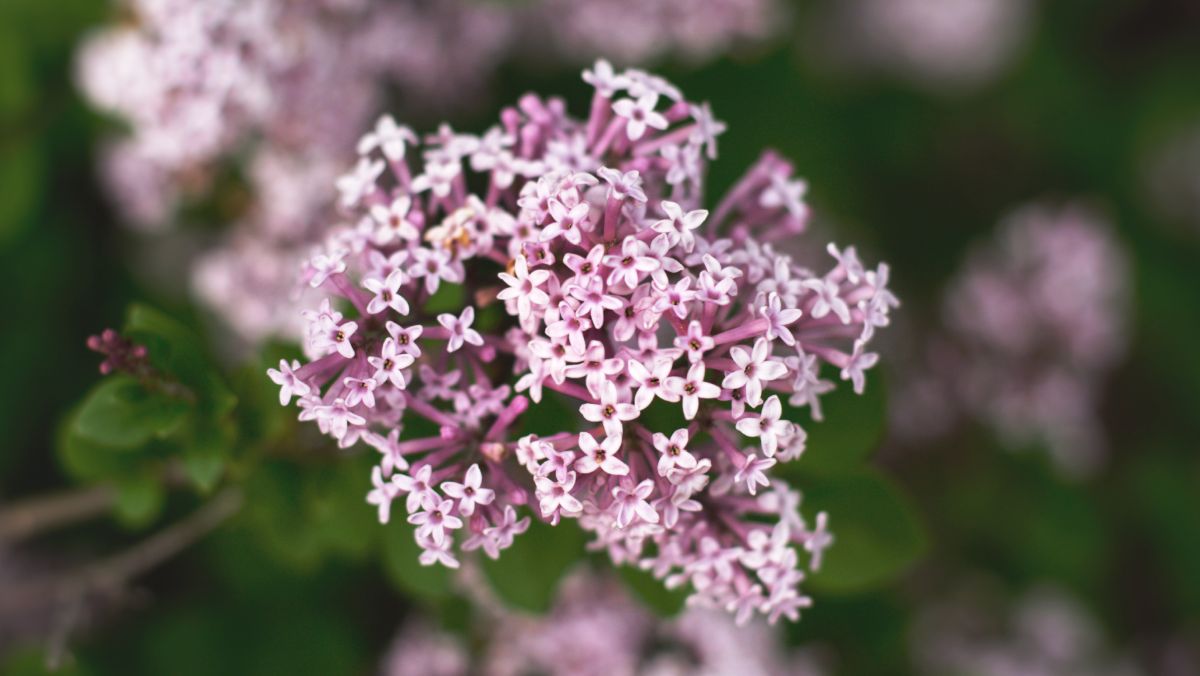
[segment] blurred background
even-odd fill
[[[191,3],[6,0],[0,6],[0,274],[6,307],[0,367],[0,670],[39,674],[50,661],[64,673],[465,673],[521,661],[499,624],[547,635],[610,602],[609,619],[673,645],[677,662],[714,673],[1200,674],[1200,349],[1200,5],[1190,0],[762,0],[626,3],[617,0],[423,3],[402,0],[224,3],[183,11]],[[821,252],[830,240],[888,262],[902,305],[868,398],[832,401],[808,445],[868,454],[899,509],[887,523],[844,521],[828,565],[854,574],[813,583],[814,606],[797,625],[753,629],[761,665],[733,651],[716,658],[696,646],[740,636],[712,618],[668,617],[602,591],[615,577],[570,537],[560,546],[592,573],[571,572],[560,596],[530,603],[552,609],[549,621],[487,604],[471,584],[413,567],[413,546],[379,528],[362,498],[368,486],[362,459],[322,453],[274,401],[263,366],[295,351],[278,288],[332,207],[334,179],[352,165],[355,140],[386,110],[424,133],[444,119],[460,130],[483,131],[499,109],[528,91],[561,95],[582,116],[591,92],[578,73],[598,56],[661,73],[729,124],[708,178],[718,196],[769,146],[794,161],[816,218],[796,249]],[[236,467],[247,489],[235,516],[217,493],[153,485],[83,460],[64,423],[100,377],[86,338],[121,322],[134,302],[152,305],[185,325],[237,395],[236,446],[196,460]],[[165,550],[117,591],[82,607],[40,590],[36,580],[119,559],[166,531]],[[882,492],[848,476],[820,488],[850,512]],[[58,499],[62,527],[21,525],[47,495]],[[208,69],[185,85],[158,82],[174,59]],[[526,655],[525,671],[553,671]]]

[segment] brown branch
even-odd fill
[[[86,565],[74,571],[48,579],[34,581],[0,595],[0,615],[28,612],[48,604],[66,608],[77,600],[85,600],[94,595],[117,596],[135,578],[154,568],[205,536],[237,511],[242,506],[243,498],[240,490],[231,488],[225,490],[189,516],[142,541],[125,551]]]
[[[29,499],[0,510],[0,542],[15,542],[45,530],[67,525],[96,516],[108,510],[115,503],[116,491],[111,486],[98,485]]]

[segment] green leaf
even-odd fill
[[[215,418],[223,417],[234,409],[237,400],[219,376],[219,371],[206,357],[202,343],[191,329],[157,310],[143,304],[134,304],[129,309],[124,329],[125,335],[136,342],[145,346],[153,364],[164,372],[178,379],[181,383],[194,391],[198,398],[200,407],[204,412]]]
[[[121,522],[130,527],[142,527],[152,522],[161,511],[165,497],[165,489],[155,476],[149,473],[138,473],[122,479],[117,484],[117,498],[115,506],[116,515]]]
[[[621,566],[616,569],[619,576],[634,597],[660,617],[672,617],[678,614],[684,607],[688,594],[687,589],[667,589],[663,581],[657,579],[650,573],[631,566]]]
[[[428,300],[425,305],[425,312],[432,316],[436,313],[449,312],[456,315],[461,312],[466,303],[466,297],[465,288],[460,284],[441,284],[438,289]]]
[[[36,221],[46,182],[45,159],[42,146],[36,142],[36,137],[0,140],[0,185],[5,186],[0,192],[0,248],[19,241],[19,237],[29,229]],[[0,72],[0,82],[4,78]]]
[[[247,504],[244,518],[264,551],[279,561],[296,569],[310,571],[317,568],[329,558],[360,559],[375,545],[380,528],[374,517],[373,508],[364,501],[369,488],[370,464],[373,459],[364,453],[352,458],[340,458],[332,464],[302,466],[297,463],[272,461],[256,465],[246,481]]]
[[[808,407],[798,410],[784,403],[784,418],[799,423],[807,433],[806,453],[794,464],[798,471],[827,473],[851,470],[861,467],[878,447],[884,433],[886,421],[886,390],[883,379],[876,376],[868,384],[862,395],[856,395],[851,387],[844,384],[821,398],[822,421],[813,421]]]
[[[129,474],[137,470],[144,458],[125,449],[117,449],[99,444],[80,435],[76,421],[78,417],[78,409],[69,414],[58,428],[56,441],[58,456],[67,472],[74,477],[86,481],[102,480]]]
[[[74,421],[76,434],[95,443],[115,448],[138,449],[153,439],[165,439],[177,430],[186,420],[189,414],[188,403],[157,393],[149,392],[133,379],[119,375],[104,380],[88,395]]]
[[[566,397],[556,392],[544,390],[542,401],[532,405],[520,417],[521,431],[522,435],[535,434],[548,436],[564,430],[564,421],[569,421],[579,417],[571,409]]]
[[[18,645],[10,648],[0,663],[0,672],[6,676],[83,676],[92,672],[74,660],[68,659],[59,667],[52,669],[46,665],[46,649],[39,647],[26,647]]]
[[[0,120],[11,121],[27,111],[33,105],[36,88],[29,56],[30,51],[19,33],[5,27],[0,29]]]
[[[535,519],[527,532],[517,537],[512,547],[502,552],[499,559],[483,558],[482,565],[485,575],[500,598],[513,607],[543,614],[551,608],[560,581],[570,567],[583,557],[584,534],[573,522],[565,521],[556,526],[551,526]]]
[[[397,509],[392,522],[384,526],[382,554],[384,570],[391,583],[399,590],[420,599],[431,602],[439,602],[451,596],[453,591],[451,579],[452,571],[443,565],[424,566],[420,564],[419,557],[422,551],[414,537],[414,527],[402,520],[403,515]],[[401,507],[398,500],[396,507]]]
[[[201,431],[183,450],[183,468],[188,477],[201,492],[208,493],[215,487],[225,467],[226,458],[234,435],[219,429]]]
[[[878,472],[869,470],[811,478],[804,487],[804,503],[810,518],[821,510],[828,513],[829,529],[836,540],[827,551],[820,571],[811,577],[811,588],[821,591],[835,593],[856,593],[880,586],[898,577],[922,556],[927,547],[927,539],[922,525],[908,498],[899,488]]]

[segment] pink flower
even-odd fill
[[[658,472],[660,476],[667,476],[673,470],[677,468],[688,469],[694,468],[697,464],[696,459],[687,449],[689,438],[688,430],[684,428],[675,431],[670,438],[661,433],[655,433],[652,439],[654,446],[661,454],[657,467]]]
[[[500,273],[499,277],[509,288],[502,290],[496,297],[502,300],[516,300],[519,316],[523,321],[529,317],[534,306],[542,306],[549,302],[549,296],[540,288],[550,276],[550,272],[546,270],[538,270],[530,272],[524,256],[519,256],[515,259],[513,274]]]
[[[471,328],[475,316],[473,307],[467,306],[458,317],[447,313],[440,314],[437,318],[439,323],[449,332],[447,352],[454,352],[462,347],[464,343],[478,346],[483,345],[483,338],[477,331]]]
[[[280,404],[284,406],[288,405],[292,396],[303,397],[311,391],[309,385],[295,375],[295,370],[300,368],[299,361],[293,360],[290,365],[286,360],[281,359],[279,370],[268,369],[268,375],[280,388]]]
[[[761,443],[764,454],[768,459],[775,455],[780,437],[785,434],[790,424],[780,419],[781,413],[781,404],[777,395],[772,395],[764,403],[760,414],[756,417],[750,416],[744,417],[737,421],[736,427],[738,431],[747,436],[759,438]]]
[[[495,497],[495,492],[490,489],[481,487],[482,473],[478,464],[473,464],[468,470],[462,483],[446,481],[441,484],[442,491],[448,496],[458,500],[459,512],[468,517],[474,513],[476,505],[488,505],[492,503]]]
[[[652,92],[641,95],[636,101],[629,99],[622,99],[613,103],[612,108],[617,115],[627,120],[626,132],[630,141],[635,141],[643,137],[648,127],[660,130],[666,129],[669,123],[665,117],[655,111],[659,96]]]
[[[714,399],[720,395],[720,388],[715,385],[704,381],[705,367],[704,362],[700,361],[692,364],[685,377],[672,376],[668,383],[668,387],[679,395],[682,402],[682,407],[685,418],[689,420],[694,418],[698,410],[700,399]]]
[[[687,252],[691,253],[695,244],[694,232],[706,221],[709,211],[701,209],[694,210],[684,213],[678,203],[668,200],[662,200],[661,207],[668,218],[656,222],[652,227],[656,231],[668,235],[668,240],[671,246],[679,245]]]
[[[432,501],[424,505],[426,510],[409,515],[408,522],[418,526],[417,535],[422,538],[429,538],[437,545],[442,545],[447,538],[446,531],[461,528],[463,524],[462,520],[452,514],[455,504],[450,500],[442,500],[438,502]]]
[[[584,432],[578,436],[578,443],[582,456],[575,462],[574,467],[577,471],[583,474],[589,474],[599,469],[607,474],[617,476],[626,476],[630,470],[627,464],[616,457],[616,453],[619,449],[622,437],[616,436],[606,437],[603,443],[598,443],[590,433]]]
[[[619,528],[626,528],[637,518],[649,523],[658,523],[659,515],[647,500],[653,491],[653,480],[646,479],[635,485],[630,481],[624,481],[611,489],[617,511],[615,522]]]
[[[629,288],[636,288],[641,277],[645,274],[658,269],[661,264],[653,258],[646,255],[648,248],[645,243],[629,235],[623,242],[620,254],[612,254],[604,257],[604,264],[612,268],[606,282],[611,285],[622,283]]]
[[[616,386],[610,381],[605,381],[602,385],[599,397],[599,403],[581,405],[579,410],[584,419],[603,424],[606,435],[620,439],[622,432],[622,422],[636,419],[639,415],[638,409],[631,404],[619,401]]]
[[[758,406],[762,401],[763,382],[782,378],[787,372],[787,367],[781,362],[767,359],[770,348],[766,338],[758,338],[751,352],[740,346],[735,346],[730,349],[730,355],[738,368],[726,374],[721,387],[732,389],[745,387],[746,401],[750,406]]]
[[[385,281],[370,277],[364,281],[362,286],[374,294],[374,296],[367,307],[368,314],[377,314],[389,308],[402,315],[407,315],[409,311],[409,306],[407,302],[400,294],[400,289],[406,281],[404,273],[398,269],[391,272]]]

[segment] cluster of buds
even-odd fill
[[[809,212],[790,164],[768,152],[710,213],[702,208],[705,167],[725,126],[663,79],[635,70],[616,72],[603,60],[583,76],[596,90],[587,120],[568,117],[563,101],[527,95],[482,136],[460,134],[445,126],[425,140],[417,163],[417,134],[386,117],[359,143],[359,164],[337,183],[348,218],[311,257],[303,278],[326,296],[307,315],[307,363],[283,363],[269,374],[281,387],[281,402],[298,396],[302,419],[313,420],[344,447],[364,440],[382,453],[368,498],[386,523],[394,500],[402,496],[425,562],[458,566],[457,550],[481,549],[495,557],[529,524],[521,509],[549,523],[575,518],[617,562],[640,565],[673,587],[690,583],[697,603],[728,608],[744,621],[756,612],[793,619],[811,601],[800,592],[802,548],[814,570],[831,541],[823,512],[811,527],[798,512],[799,494],[767,474],[772,466],[800,457],[806,432],[784,415],[806,405],[819,420],[819,396],[835,385],[819,376],[824,362],[861,393],[865,372],[878,358],[866,347],[898,302],[887,289],[888,267],[864,268],[853,248],[828,247],[833,260],[822,275],[800,266],[771,243],[804,231]],[[550,434],[530,434],[527,426],[565,408]]]
[[[131,340],[112,328],[106,328],[100,334],[89,336],[85,342],[89,349],[104,356],[98,368],[101,375],[124,374],[133,378],[145,388],[187,401],[194,401],[195,396],[192,391],[161,371],[152,364],[146,347]]]
[[[114,329],[108,328],[99,334],[88,337],[86,344],[89,349],[100,354],[104,357],[99,366],[99,371],[103,375],[120,372],[135,374],[147,374],[153,371],[148,359],[146,348],[127,339]]]

